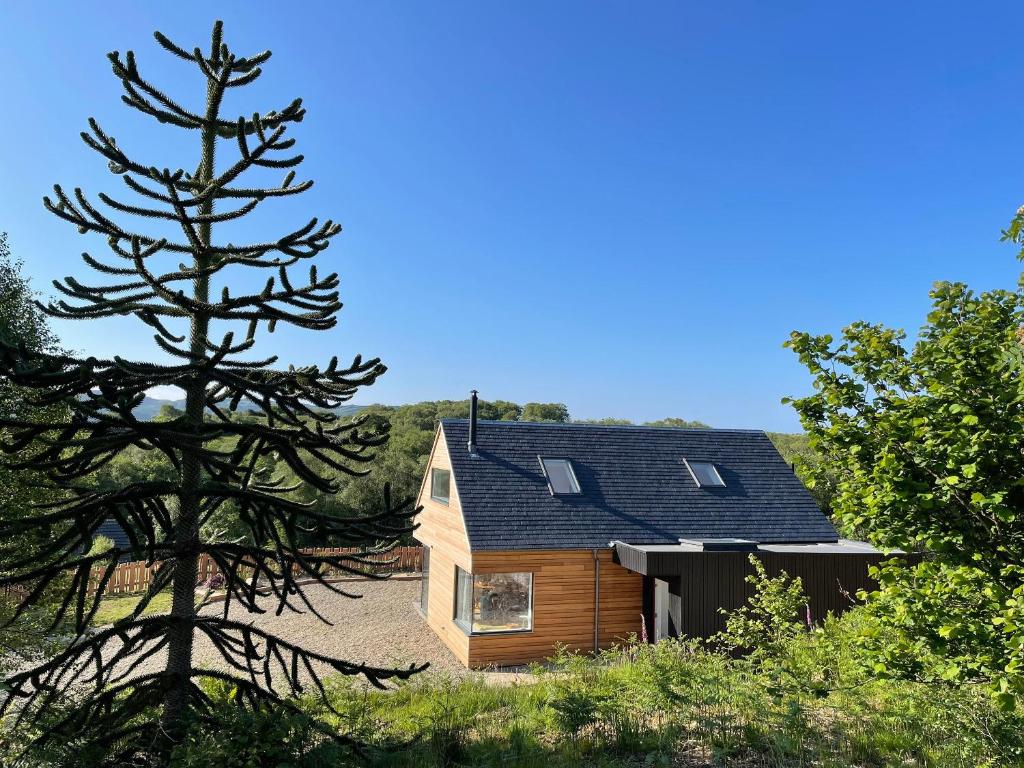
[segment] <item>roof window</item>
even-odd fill
[[[691,461],[684,458],[684,463],[695,481],[699,487],[725,487],[724,481],[713,463],[701,461]]]
[[[571,463],[568,459],[539,457],[543,471],[548,481],[549,487],[553,495],[572,495],[582,493]]]

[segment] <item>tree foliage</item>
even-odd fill
[[[818,505],[825,514],[831,515],[832,500],[835,490],[836,477],[834,472],[821,455],[811,444],[810,437],[804,433],[788,433],[768,432],[767,435],[786,462],[792,465],[800,478],[808,489]],[[858,529],[846,527],[841,520],[834,520],[849,538],[861,538]]]
[[[24,263],[12,255],[5,233],[0,233],[0,339],[38,353],[59,351],[58,342],[43,313],[35,303],[36,295],[23,271]],[[39,657],[52,651],[53,645],[45,631],[54,617],[56,590],[49,590],[16,629],[0,630],[0,670],[20,664],[28,657]],[[55,490],[47,487],[45,476],[31,467],[16,470],[0,464],[0,514],[6,520],[21,519],[30,514],[34,506],[55,500]],[[69,411],[61,404],[38,407],[32,405],[25,390],[4,377],[0,377],[0,412],[19,419],[38,418],[60,422],[67,419]],[[17,535],[4,537],[0,542],[0,574],[7,575],[3,565],[13,557],[40,552],[47,539],[47,531],[37,528],[25,528]],[[17,607],[16,594],[0,594],[0,622],[8,622]],[[26,455],[33,455],[40,446],[26,446]]]
[[[808,600],[799,577],[790,578],[785,571],[774,577],[769,577],[764,565],[756,555],[750,555],[749,562],[755,571],[745,579],[754,588],[745,605],[732,611],[720,610],[726,617],[726,628],[711,639],[711,643],[728,651],[744,653],[750,662],[761,668],[769,667],[784,654],[798,636],[810,630],[810,619],[806,616]]]
[[[1019,356],[1024,310],[1022,290],[975,293],[963,284],[941,282],[931,292],[932,308],[914,343],[908,343],[903,332],[860,321],[845,328],[841,339],[795,332],[787,343],[813,375],[814,394],[791,400],[823,461],[812,469],[816,480],[834,484],[833,512],[848,529],[862,531],[877,545],[927,553],[923,561],[911,567],[896,561],[882,569],[880,589],[872,603],[886,630],[875,639],[879,671],[955,681],[987,681],[1005,706],[1024,693],[1024,520],[1020,514],[1024,497],[1024,410],[1020,367],[1012,363]]]
[[[253,357],[257,331],[284,325],[310,330],[330,330],[340,307],[337,273],[321,274],[311,262],[341,230],[336,223],[316,219],[267,240],[214,237],[224,223],[237,222],[272,200],[306,192],[313,182],[294,180],[301,159],[286,131],[306,116],[300,98],[278,109],[226,118],[226,99],[257,79],[271,54],[237,55],[225,44],[217,21],[208,50],[183,48],[156,32],[158,45],[194,70],[204,105],[194,112],[143,78],[133,52],[108,54],[125,105],[195,138],[194,170],[167,168],[136,157],[92,118],[82,138],[132,194],[129,202],[101,192],[93,201],[80,189],[55,188],[45,207],[84,234],[98,234],[111,253],[82,258],[100,276],[94,285],[69,277],[55,284],[64,297],[46,307],[47,314],[77,321],[132,315],[151,329],[164,362],[85,358],[6,340],[0,346],[0,372],[24,392],[32,413],[6,413],[1,421],[11,471],[40,471],[60,498],[35,505],[28,516],[3,515],[0,541],[35,531],[49,534],[37,552],[5,552],[3,584],[27,588],[15,618],[32,609],[57,584],[63,597],[52,626],[64,623],[72,638],[64,649],[39,665],[9,676],[2,709],[14,711],[13,728],[41,728],[36,742],[77,745],[88,739],[115,763],[152,748],[163,753],[182,736],[187,720],[204,717],[211,702],[200,683],[208,678],[228,682],[242,707],[289,706],[284,694],[319,688],[322,670],[366,677],[373,685],[417,671],[374,668],[310,651],[227,614],[234,603],[251,612],[314,611],[303,585],[310,580],[344,596],[344,589],[324,583],[325,568],[362,573],[366,555],[385,552],[411,529],[408,505],[393,502],[386,487],[381,511],[343,519],[321,514],[293,496],[297,486],[266,470],[277,463],[319,494],[338,491],[338,474],[359,475],[388,436],[357,419],[338,418],[332,411],[386,371],[379,358],[305,367],[278,367],[276,357]],[[161,563],[150,588],[132,615],[104,629],[89,629],[104,586],[121,556]],[[227,578],[223,611],[196,613],[197,562],[201,554],[213,559]],[[163,458],[164,470],[98,488],[95,479],[124,451]],[[149,389],[170,385],[185,391],[185,408],[156,421],[140,421],[133,414]],[[120,523],[130,538],[127,546],[88,555],[97,528],[110,517]],[[231,672],[193,669],[192,645],[200,635],[217,649]],[[350,556],[314,556],[302,553],[303,538],[311,534],[326,546],[355,546],[360,553]],[[142,615],[152,598],[166,587],[173,595],[170,615]],[[136,675],[137,666],[156,654],[167,654],[163,670]],[[227,510],[244,537],[208,525]],[[71,411],[69,421],[43,416],[39,410],[61,406]],[[89,594],[88,579],[97,569],[103,574],[97,595]],[[269,275],[254,292],[244,292],[252,274]],[[257,409],[242,419],[232,416],[243,401]],[[260,180],[283,171],[280,184]],[[149,230],[136,233],[130,221],[145,223]],[[307,279],[294,274],[298,266],[308,265]]]
[[[528,422],[543,422],[566,423],[570,420],[568,408],[563,404],[559,403],[528,403],[523,407],[522,420]]]
[[[645,422],[645,426],[680,428],[699,429],[706,429],[711,427],[707,424],[697,420],[687,420],[675,417],[669,417],[649,422]]]

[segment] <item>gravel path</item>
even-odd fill
[[[362,595],[361,599],[350,599],[317,585],[309,585],[305,590],[312,603],[334,626],[326,625],[310,613],[297,614],[287,611],[278,617],[273,612],[274,600],[267,599],[268,614],[249,614],[232,602],[229,617],[234,620],[249,623],[269,633],[318,653],[380,667],[406,667],[411,663],[430,662],[430,667],[423,675],[459,677],[469,674],[420,616],[416,607],[419,598],[420,582],[418,578],[396,578],[385,581],[356,581],[337,585],[353,593]],[[194,649],[194,666],[232,671],[206,637],[199,636]],[[136,673],[162,670],[166,655],[161,653],[146,662]],[[204,608],[203,615],[224,610],[222,604],[215,603]]]

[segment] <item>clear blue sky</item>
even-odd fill
[[[264,14],[257,3],[3,3],[0,9],[4,118],[0,123],[0,225],[43,291],[54,277],[85,273],[77,254],[104,246],[44,213],[39,200],[55,182],[96,192],[121,186],[77,137],[91,114],[147,164],[195,167],[195,143],[122,107],[104,53],[134,48],[151,79],[194,105],[202,87],[194,72],[156,48],[150,33],[158,28],[187,46],[206,43],[215,4],[235,51],[274,50],[261,83],[228,103],[229,112],[252,114],[303,96],[309,113],[295,134],[317,185],[296,204],[267,205],[251,232],[279,233],[313,213],[338,219],[346,229],[323,259],[342,274],[345,309],[332,333],[278,332],[262,347],[298,364],[358,353],[382,356],[392,370],[361,402],[460,398],[473,386],[487,399],[565,401],[575,417],[694,418],[719,426],[796,430],[798,421],[779,399],[807,390],[808,377],[782,343],[793,328],[830,333],[862,317],[914,330],[927,312],[927,288],[936,279],[964,280],[979,288],[1014,286],[1020,267],[998,233],[1024,198],[1021,131],[1024,124],[1024,5],[1006,3],[605,3],[604,2],[286,3]],[[67,346],[98,355],[150,356],[150,334],[128,320],[56,325]]]

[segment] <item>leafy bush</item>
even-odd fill
[[[756,572],[745,579],[754,587],[754,592],[745,605],[731,612],[720,610],[727,616],[726,629],[712,638],[712,642],[731,652],[742,652],[750,662],[759,667],[771,665],[785,656],[798,637],[811,629],[808,600],[799,577],[791,579],[785,571],[770,579],[761,560],[752,554],[748,560]],[[806,611],[807,619],[803,622],[800,615]]]
[[[115,542],[107,536],[101,535],[96,535],[93,539],[87,555],[90,556],[102,554],[115,548]]]
[[[791,401],[821,461],[809,470],[814,480],[833,482],[832,512],[844,531],[856,531],[881,548],[923,553],[925,562],[910,565],[893,561],[880,567],[879,589],[871,596],[887,626],[874,645],[887,657],[880,662],[894,677],[907,671],[913,679],[955,681],[964,685],[987,681],[997,703],[1010,709],[1024,692],[1024,521],[1021,515],[1024,429],[1024,336],[1024,288],[975,292],[963,283],[936,282],[930,292],[931,309],[911,343],[904,331],[861,321],[846,326],[840,337],[794,332],[786,345],[794,351],[813,379],[813,393]],[[1024,207],[1003,235],[1024,247]]]

